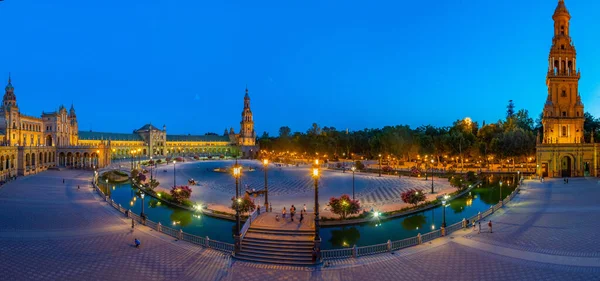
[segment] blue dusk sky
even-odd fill
[[[249,88],[256,132],[276,134],[280,126],[288,125],[294,131],[306,131],[314,121],[320,125],[353,130],[403,124],[413,127],[428,124],[444,126],[467,116],[478,122],[494,122],[504,117],[508,99],[514,100],[517,108],[525,108],[536,118],[540,113],[547,94],[545,82],[548,54],[553,33],[552,15],[558,0],[517,0],[322,1],[199,1],[195,0],[157,1],[6,0],[0,3],[0,23],[2,34],[0,49],[0,73],[4,85],[10,71],[21,113],[36,115],[75,103],[81,130],[128,132],[150,122],[158,127],[166,123],[169,134],[222,133],[225,128],[233,127],[239,132],[245,85]],[[600,17],[600,0],[565,0],[571,15],[571,34],[578,52],[577,65],[581,69],[580,92],[587,111],[600,117]]]

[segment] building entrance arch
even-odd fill
[[[563,156],[561,159],[560,163],[561,167],[561,176],[564,177],[571,177],[572,175],[572,164],[573,162],[570,156]]]

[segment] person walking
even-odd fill
[[[478,225],[478,234],[482,233],[481,232],[481,223],[479,220]]]
[[[492,222],[491,219],[488,223],[488,225],[490,233],[493,233],[492,228]]]
[[[132,217],[131,224],[131,228],[134,229],[135,223],[134,219]]]
[[[299,220],[300,225],[301,224],[304,218],[304,215],[301,211],[300,219]]]
[[[472,230],[474,231],[476,228],[476,223],[474,219],[472,222]]]
[[[62,181],[64,185],[65,182],[64,177]]]
[[[291,220],[293,223],[294,219],[295,211],[295,207],[292,205],[290,208],[290,214]]]
[[[286,208],[284,207],[283,206],[282,214],[282,218],[285,219],[286,212]]]
[[[307,207],[306,204],[304,204],[303,209],[304,213],[308,212],[307,211]]]
[[[140,240],[137,239],[139,238],[135,238],[134,241],[136,249],[137,248],[139,248],[141,244]]]

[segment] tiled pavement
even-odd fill
[[[459,231],[451,236],[391,254],[384,254],[333,262],[327,267],[310,268],[251,263],[233,260],[228,255],[194,246],[141,227],[132,231],[129,223],[95,195],[87,184],[90,175],[79,171],[50,171],[19,179],[0,188],[0,280],[9,280],[378,280],[600,280],[600,263],[596,266],[563,266],[575,257],[593,261],[597,259],[598,246],[596,233],[599,229],[598,222],[594,220],[600,213],[597,206],[600,190],[595,181],[574,178],[568,186],[559,185],[559,181],[548,181],[547,185],[531,182],[510,206],[491,217],[494,222],[494,234],[473,234],[469,231]],[[535,253],[556,254],[563,256],[555,263],[544,263],[541,255]],[[525,259],[513,256],[510,250],[527,251],[530,255]],[[133,248],[132,241],[137,236],[143,243],[140,249]],[[469,241],[479,241],[486,249],[473,248]],[[64,176],[67,184],[61,184]]]

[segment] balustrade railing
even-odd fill
[[[261,207],[259,211],[259,208],[255,209],[249,216],[248,218],[243,225],[241,229],[241,238],[243,239],[251,224],[258,216],[260,212],[264,212],[267,210],[263,207]]]
[[[351,248],[345,248],[341,249],[321,250],[321,257],[324,259],[334,259],[347,258],[352,257],[353,253],[353,249]]]
[[[361,256],[375,254],[379,253],[388,252],[389,250],[388,245],[389,247],[388,243],[383,243],[385,244],[379,244],[367,246],[359,247],[356,248],[356,256]]]
[[[391,249],[394,250],[398,250],[400,249],[409,247],[414,246],[419,244],[418,237],[410,237],[412,238],[402,239],[404,240],[393,241],[391,244]]]

